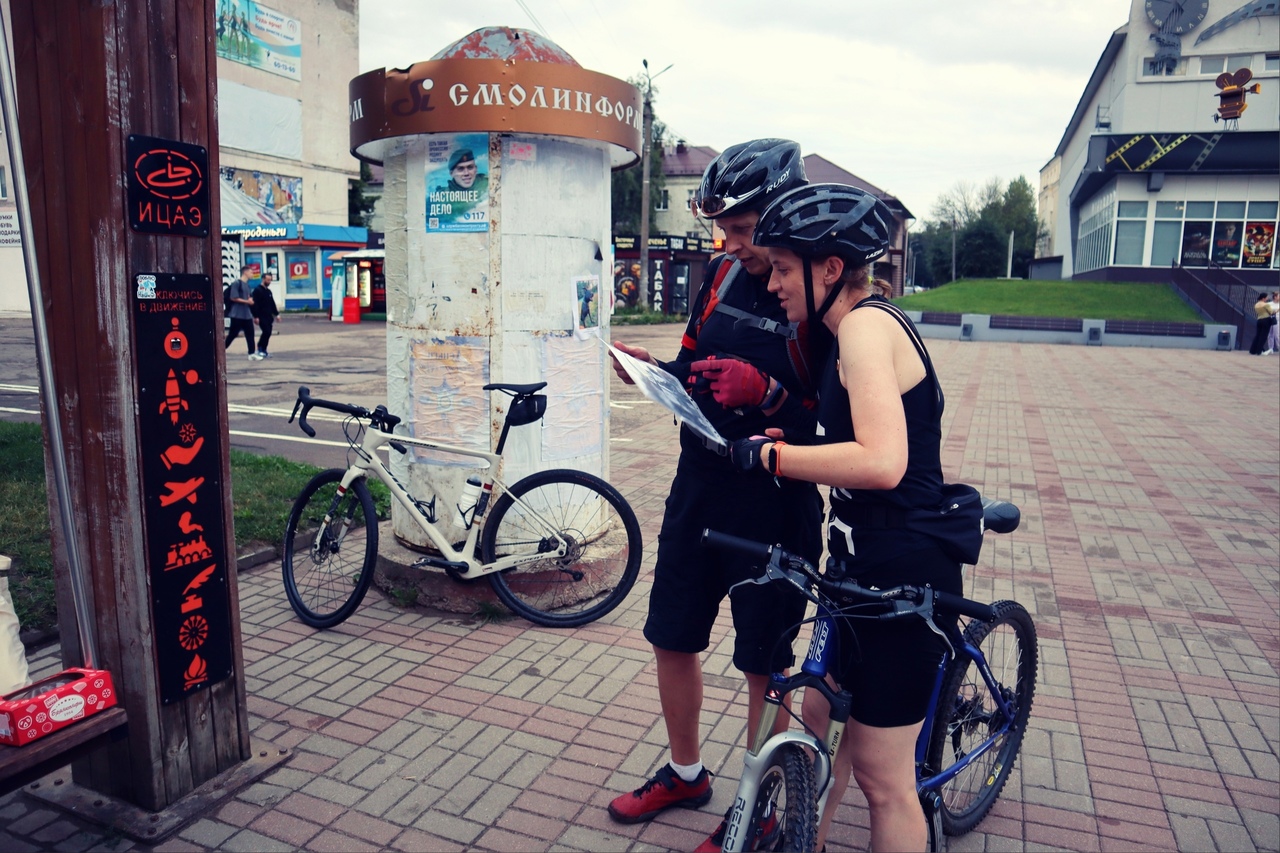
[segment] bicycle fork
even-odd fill
[[[722,850],[728,853],[747,850],[754,839],[750,837],[753,827],[766,821],[769,804],[760,804],[761,784],[772,763],[774,754],[786,744],[797,744],[813,754],[815,790],[819,792],[816,819],[823,813],[833,777],[832,768],[849,717],[851,698],[846,691],[835,692],[826,681],[828,662],[836,646],[833,622],[826,609],[821,607],[801,673],[793,676],[774,673],[766,690],[760,723],[744,759],[744,766],[733,806],[727,818]],[[825,742],[807,732],[789,731],[773,734],[773,729],[786,695],[803,686],[818,690],[827,700],[831,708]]]

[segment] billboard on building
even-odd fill
[[[1188,221],[1184,225],[1180,264],[1185,267],[1208,267],[1210,255],[1212,222],[1206,221]]]
[[[1246,226],[1243,250],[1243,264],[1245,268],[1266,269],[1271,263],[1273,257],[1276,228],[1275,224],[1271,222],[1248,222]]]
[[[1243,222],[1219,221],[1215,223],[1213,243],[1213,262],[1222,267],[1239,267],[1241,257],[1242,228]]]
[[[218,56],[296,80],[301,80],[301,22],[250,0],[219,0],[216,21],[216,48]]]
[[[296,223],[302,221],[302,178],[254,170],[223,166],[220,170],[224,190],[232,189],[247,198],[251,204],[239,205],[254,215],[239,216],[245,223],[267,222]],[[223,202],[224,219],[229,206]]]

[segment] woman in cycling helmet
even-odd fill
[[[943,480],[940,463],[942,393],[927,352],[910,319],[878,293],[872,263],[887,251],[895,221],[883,202],[862,190],[838,184],[815,184],[790,191],[773,202],[760,218],[753,237],[757,246],[766,247],[772,270],[769,289],[778,295],[790,319],[822,322],[837,338],[819,387],[819,445],[798,446],[777,440],[779,433],[736,442],[732,458],[742,467],[760,467],[777,476],[832,486],[827,540],[833,569],[879,589],[910,582],[961,594],[961,568],[932,537],[900,526],[906,510],[940,506]],[[923,620],[840,619],[840,655],[832,674],[853,696],[852,718],[836,761],[833,787],[820,827],[820,848],[852,772],[870,805],[871,850],[925,850],[928,832],[915,788],[914,746],[924,718],[938,661],[945,648]],[[803,713],[811,728],[824,729],[828,707],[817,691],[806,691]]]
[[[793,480],[780,485],[759,471],[747,477],[735,469],[723,446],[709,445],[688,428],[680,429],[680,456],[661,528],[645,634],[656,656],[658,688],[670,749],[670,760],[642,787],[614,798],[608,809],[615,820],[627,823],[647,821],[671,806],[698,807],[711,799],[710,780],[701,762],[699,724],[703,693],[700,654],[708,648],[712,627],[730,585],[757,575],[750,562],[700,547],[701,530],[708,528],[785,543],[810,558],[819,558],[822,504],[815,485]],[[616,344],[621,351],[661,367],[686,383],[699,407],[726,440],[738,439],[772,428],[812,438],[816,425],[816,375],[826,352],[812,353],[806,323],[791,324],[777,297],[767,290],[769,266],[766,254],[752,245],[751,236],[762,209],[774,198],[806,181],[798,144],[784,139],[762,139],[730,147],[708,166],[694,201],[697,214],[714,220],[725,232],[725,254],[709,263],[676,359],[661,363],[646,348]],[[754,733],[769,675],[791,665],[791,648],[806,603],[799,597],[752,585],[735,592],[730,602],[735,626],[733,664],[747,676],[749,731]],[[699,850],[718,850],[721,842],[715,834]],[[615,366],[621,380],[631,382],[624,370]]]

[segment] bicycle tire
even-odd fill
[[[363,478],[356,479],[341,498],[336,491],[345,473],[344,469],[329,469],[318,474],[306,485],[295,501],[287,523],[282,554],[282,571],[285,590],[290,604],[303,623],[316,628],[330,628],[346,620],[362,602],[372,581],[378,548],[378,521],[374,501]],[[337,517],[346,519],[340,534],[335,535],[333,526],[324,524],[324,518],[336,510]]]
[[[642,553],[641,531],[634,512],[621,494],[604,480],[581,471],[554,468],[521,479],[499,498],[486,521],[482,536],[482,559],[486,564],[529,548],[544,551],[555,546],[545,525],[550,524],[570,545],[567,556],[549,558],[488,575],[496,595],[509,609],[533,623],[549,627],[574,627],[589,623],[609,613],[623,601],[637,579]],[[525,506],[515,503],[513,496],[519,498]]]
[[[929,773],[941,773],[993,735],[1000,741],[940,788],[942,829],[949,836],[963,835],[973,829],[993,807],[1009,776],[1018,755],[1032,707],[1038,664],[1038,651],[1034,623],[1027,611],[1014,601],[1002,601],[995,604],[995,622],[972,621],[965,629],[965,639],[981,649],[1005,697],[1014,703],[1013,720],[1001,723],[985,682],[971,659],[961,654],[950,666],[934,717],[927,758]]]
[[[797,743],[785,743],[775,751],[762,777],[747,838],[756,840],[756,849],[775,851],[813,851],[816,847],[818,823],[812,766],[807,752]],[[770,827],[769,823],[773,816],[777,816],[777,827]]]

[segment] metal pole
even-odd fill
[[[58,411],[39,273],[36,262],[25,170],[17,120],[16,91],[10,59],[9,42],[10,26],[6,12],[8,3],[0,3],[0,98],[3,102],[3,122],[13,175],[14,194],[29,291],[43,404],[61,523],[63,530],[83,664],[85,668],[95,668],[97,653],[95,641],[89,627],[91,623],[86,591],[87,587],[71,505],[71,492],[65,458],[65,451]]]
[[[1014,246],[1014,237],[1015,233],[1012,229],[1009,236],[1007,265],[1006,278],[1012,278],[1012,265]]]
[[[956,222],[953,216],[951,221],[952,239],[951,266],[951,282],[956,281]]]
[[[646,79],[643,108],[642,178],[640,236],[640,272],[639,289],[640,297],[647,306],[658,308],[652,304],[654,295],[650,292],[649,277],[649,253],[651,158],[652,112],[651,105],[651,81],[647,73],[647,61],[645,61]]]

